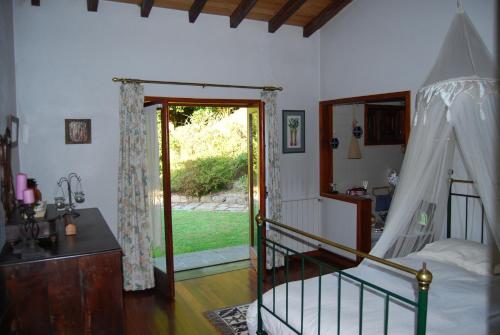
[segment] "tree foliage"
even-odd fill
[[[181,124],[176,126],[172,122],[170,128],[170,154],[172,191],[192,196],[199,196],[233,188],[233,184],[242,178],[246,174],[247,166],[247,148],[246,109],[236,110],[232,108],[223,108],[209,107],[207,108],[195,108],[187,119]],[[170,115],[177,113],[171,111]]]

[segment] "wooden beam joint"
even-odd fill
[[[233,28],[237,28],[242,21],[256,4],[257,0],[242,0],[239,4],[238,6],[231,15],[230,18],[230,27]]]
[[[276,31],[296,12],[307,0],[290,0],[283,5],[277,13],[277,14],[272,17],[268,24],[268,32],[273,33]]]
[[[90,12],[97,12],[98,10],[98,0],[87,0],[87,10]]]
[[[329,5],[306,25],[303,29],[303,37],[309,37],[340,12],[341,10],[352,2],[352,0],[335,0]]]
[[[195,0],[192,5],[189,11],[189,21],[190,23],[194,23],[203,9],[207,1],[208,0]]]
[[[141,4],[141,17],[149,17],[149,15],[154,4],[154,0],[143,0]]]

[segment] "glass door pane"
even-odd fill
[[[161,107],[152,106],[145,108],[145,113],[147,120],[147,132],[148,180],[148,186],[149,192],[148,196],[150,212],[150,219],[152,223],[152,249],[155,267],[161,271],[166,273],[165,248],[164,217],[163,214],[163,188],[162,183],[161,158]]]
[[[146,118],[147,144],[148,190],[149,212],[152,234],[152,254],[154,263],[155,281],[155,286],[169,299],[173,299],[174,294],[173,283],[172,262],[170,257],[171,251],[168,235],[169,229],[168,218],[165,214],[166,205],[164,201],[164,192],[168,192],[164,182],[165,166],[164,156],[165,150],[168,129],[164,111],[166,104],[160,104],[144,108]]]
[[[170,182],[172,213],[172,226],[174,261],[175,265],[174,270],[176,278],[185,278],[189,271],[197,269],[217,266],[222,270],[224,264],[245,263],[248,268],[249,250],[249,228],[247,203],[248,173],[247,160],[248,156],[247,149],[248,138],[247,131],[247,107],[208,105],[177,105],[169,107],[169,162],[171,175]],[[204,270],[217,271],[213,268]]]

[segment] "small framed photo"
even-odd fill
[[[10,131],[10,146],[15,148],[18,144],[19,130],[19,120],[16,116],[10,115],[8,117],[8,127]]]
[[[282,120],[283,136],[282,142],[283,144],[283,153],[305,153],[305,110],[283,110]]]
[[[65,144],[91,144],[91,119],[65,119]]]

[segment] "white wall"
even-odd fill
[[[306,153],[282,155],[283,198],[305,197],[318,194],[317,177],[312,171],[318,171],[317,123],[317,103],[319,99],[319,34],[304,40],[301,28],[285,26],[274,34],[267,33],[267,23],[244,20],[238,29],[229,29],[229,18],[202,14],[194,25],[189,23],[186,12],[154,8],[149,18],[140,18],[138,6],[101,1],[97,13],[87,13],[85,1],[45,0],[40,7],[32,7],[29,1],[14,1],[16,66],[18,110],[22,123],[29,127],[29,140],[21,145],[21,170],[36,177],[45,198],[52,200],[57,179],[72,171],[81,174],[87,198],[85,205],[99,207],[111,228],[116,233],[117,191],[117,173],[119,134],[118,113],[119,84],[110,82],[113,76],[133,77],[148,79],[284,86],[284,91],[279,94],[278,109],[306,109]],[[145,85],[145,95],[185,97],[237,98],[259,99],[260,93],[254,90],[220,89]],[[64,145],[64,118],[92,118],[92,145]]]
[[[323,226],[322,227],[322,236],[330,240],[353,248],[357,248],[356,242],[357,216],[357,211],[356,204],[321,197]],[[355,256],[347,252],[325,245],[321,246],[326,249],[350,259],[355,259]]]
[[[412,91],[412,109],[416,91],[424,82],[438,56],[439,50],[456,10],[456,0],[355,0],[348,7],[321,29],[320,64],[321,100],[407,90]],[[498,2],[494,0],[461,0],[464,8],[490,51],[497,56],[496,33]]]
[[[362,181],[367,179],[370,192],[372,187],[388,186],[387,175],[389,170],[396,169],[399,173],[404,155],[401,149],[401,145],[376,145],[364,146],[364,140],[365,132],[358,141],[362,157],[361,159],[347,159],[349,147],[352,137],[352,115],[354,106],[355,116],[359,125],[364,128],[364,104],[357,105],[344,105],[334,106],[333,117],[333,128],[340,143],[339,147],[333,151],[333,178],[339,192],[344,193],[349,188],[362,186]]]
[[[4,134],[5,128],[7,124],[7,115],[17,115],[16,108],[16,99],[14,61],[13,15],[12,6],[11,1],[0,1],[0,134]],[[5,220],[3,206],[0,202],[0,249],[3,245],[5,240],[4,221]],[[19,164],[18,149],[13,147],[12,152],[12,169],[14,176],[19,170]]]
[[[337,16],[321,29],[320,48],[320,99],[325,100],[389,92],[410,90],[412,94],[411,101],[413,111],[416,91],[424,82],[438,56],[439,50],[456,11],[456,0],[355,0]],[[494,0],[461,0],[464,8],[492,54],[496,56],[498,51],[496,30],[498,18],[498,2]],[[350,219],[344,213],[327,204],[333,200],[324,199],[325,208],[322,212],[323,231],[331,226],[331,222],[339,222]],[[350,220],[355,224],[355,216],[351,216]]]

